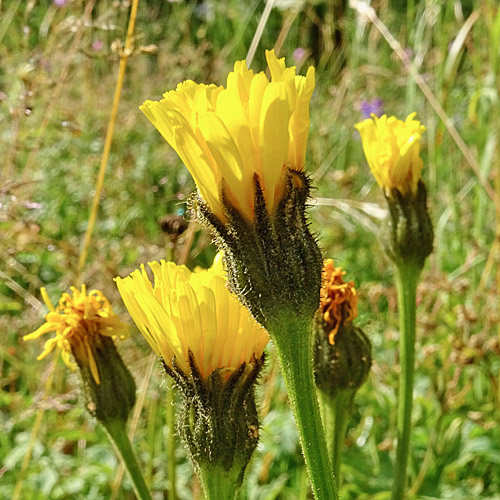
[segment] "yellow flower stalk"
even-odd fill
[[[278,59],[273,51],[265,51],[271,77],[270,81],[264,72],[256,73],[246,67],[245,61],[237,61],[232,72],[228,74],[226,87],[212,85],[198,84],[189,80],[179,84],[175,91],[166,92],[162,101],[147,101],[140,107],[143,112],[178,154],[192,175],[201,195],[215,215],[221,220],[226,220],[221,197],[225,196],[230,203],[250,220],[254,220],[254,177],[257,176],[263,190],[268,211],[272,214],[285,188],[285,168],[303,171],[309,126],[309,103],[315,84],[314,68],[310,66],[306,76],[296,75],[295,67],[286,67],[284,59]]]
[[[357,305],[358,299],[358,295],[353,281],[345,283],[343,276],[347,273],[340,267],[335,267],[332,259],[328,259],[324,261],[323,276],[323,284],[320,297],[320,307],[323,319],[329,330],[328,336],[329,342],[332,346],[335,342],[335,337],[341,324],[347,324],[351,322],[357,317],[358,313]]]
[[[38,356],[38,360],[45,358],[57,345],[62,351],[62,357],[66,365],[71,369],[75,369],[77,365],[72,360],[72,355],[77,361],[79,366],[88,366],[96,383],[100,385],[100,376],[98,367],[92,351],[92,346],[97,336],[103,336],[122,339],[129,335],[129,327],[114,314],[108,299],[99,290],[91,290],[87,295],[86,286],[82,285],[80,290],[71,286],[72,295],[68,293],[63,293],[56,309],[52,304],[44,288],[41,289],[42,296],[49,312],[45,317],[46,322],[35,331],[24,336],[24,341],[34,340],[49,332],[55,332],[55,336],[46,341],[43,352]]]
[[[192,273],[186,266],[178,266],[171,262],[160,261],[148,263],[155,280],[151,282],[144,266],[133,272],[127,278],[116,278],[117,285],[124,302],[132,318],[151,347],[164,361],[170,369],[179,369],[187,375],[191,373],[190,360],[191,356],[205,381],[215,370],[222,370],[226,378],[243,364],[247,364],[260,358],[268,341],[268,334],[228,290],[220,266]]]
[[[378,184],[390,194],[391,189],[397,189],[404,195],[408,193],[415,194],[421,175],[423,163],[420,157],[420,144],[421,138],[426,129],[419,121],[415,120],[416,112],[409,115],[404,122],[393,116],[389,117],[384,115],[379,118],[375,115],[355,125],[361,136],[363,149],[370,168]]]

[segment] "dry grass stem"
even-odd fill
[[[85,234],[83,248],[79,260],[74,284],[78,284],[84,266],[88,255],[94,227],[95,225],[100,198],[104,182],[104,178],[109,157],[122,89],[125,73],[128,58],[130,54],[133,41],[133,36],[137,14],[139,0],[134,0],[131,8],[128,27],[124,49],[121,54],[118,74],[111,113],[106,134],[104,147],[97,179],[95,193],[92,203],[87,229]]]

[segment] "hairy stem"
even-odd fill
[[[411,420],[412,412],[414,376],[415,352],[416,308],[416,292],[420,271],[421,270],[411,265],[400,265],[396,272],[396,280],[400,326],[400,340],[399,349],[401,370],[399,377],[398,412],[397,426],[398,432],[398,437],[394,475],[394,481],[392,493],[392,500],[404,500],[407,483],[407,470],[412,424]]]

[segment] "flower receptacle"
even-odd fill
[[[403,194],[397,189],[392,189],[389,194],[385,194],[389,210],[389,214],[387,222],[386,237],[382,240],[387,253],[397,267],[410,265],[420,271],[423,267],[426,259],[433,251],[433,229],[427,206],[427,192],[424,182],[420,180],[415,194],[409,193]]]
[[[97,420],[105,425],[107,421],[119,420],[125,423],[135,403],[136,393],[136,384],[130,372],[125,365],[112,339],[104,336],[95,336],[90,346],[91,351],[100,375],[100,383],[96,383],[88,363],[82,363],[77,349],[83,346],[73,346],[74,357],[79,367],[82,381],[86,408]]]
[[[353,396],[365,381],[370,370],[372,361],[371,350],[371,344],[368,338],[360,328],[351,324],[341,324],[336,335],[334,344],[330,343],[319,320],[315,324],[315,378],[317,389],[334,399],[340,392],[352,392]]]
[[[259,434],[259,423],[255,402],[254,389],[264,362],[264,356],[242,365],[228,376],[225,369],[218,369],[211,373],[205,380],[202,376],[191,354],[189,361],[190,367],[189,375],[174,364],[172,368],[164,362],[165,371],[175,380],[182,396],[182,408],[179,415],[178,430],[185,443],[192,462],[203,483],[207,482],[211,474],[217,477],[224,477],[236,489],[241,486],[246,467],[257,445]],[[203,484],[210,492],[216,485]]]
[[[269,213],[258,176],[254,176],[254,220],[250,221],[223,197],[225,214],[228,222],[223,222],[214,215],[200,197],[193,197],[192,204],[199,220],[211,229],[217,244],[224,254],[224,261],[228,274],[228,279],[231,289],[259,322],[269,330],[268,323],[286,314],[290,313],[302,318],[312,318],[318,306],[321,281],[322,257],[315,238],[310,232],[308,219],[305,212],[310,190],[310,183],[305,173],[287,169],[285,176],[285,189],[273,212]]]

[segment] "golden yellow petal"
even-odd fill
[[[49,310],[50,311],[55,311],[55,308],[50,299],[48,295],[45,287],[41,287],[40,290],[41,294],[45,304]]]
[[[246,168],[236,144],[228,129],[216,114],[200,115],[198,125],[206,141],[208,147],[214,158],[224,180],[224,184],[229,190],[229,194],[234,195],[230,199],[243,213],[248,218],[252,221],[253,215],[252,204],[253,194],[253,171],[250,165]]]
[[[249,112],[250,128],[252,135],[254,146],[258,152],[259,149],[260,139],[260,128],[262,105],[263,97],[269,82],[265,74],[262,72],[255,76],[251,83],[249,98]],[[260,160],[260,156],[259,154],[256,166],[257,173],[261,171]]]
[[[141,294],[147,296],[152,295],[152,287],[148,281],[149,287],[146,283],[147,279],[137,270],[129,276],[125,278],[114,278],[123,301],[133,320],[147,341],[157,354],[160,354],[155,338],[151,334],[148,328],[149,322],[149,318],[147,314],[138,302],[138,298]]]
[[[174,148],[192,175],[199,190],[203,197],[209,204],[214,213],[223,219],[222,211],[220,207],[219,194],[219,187],[221,180],[220,170],[216,169],[212,160],[202,148],[192,129],[186,123],[174,126],[173,133],[175,146]]]
[[[38,329],[31,333],[23,336],[23,341],[27,341],[39,338],[42,335],[51,331],[55,331],[59,328],[59,324],[57,323],[50,322],[46,322],[38,328]]]
[[[176,334],[176,330],[171,319],[158,301],[150,295],[140,294],[137,297],[137,301],[148,317],[148,322],[143,328],[148,332],[146,336],[142,328],[141,331],[150,345],[156,353],[163,357],[166,363],[171,367],[172,358],[175,356],[182,370],[187,370],[187,359],[182,348],[182,343]]]
[[[268,210],[272,213],[275,201],[275,192],[287,160],[289,145],[289,136],[288,125],[290,118],[291,111],[289,106],[285,84],[278,82],[269,84],[266,89],[262,101],[262,108],[260,120],[259,141],[259,149],[261,160],[262,170],[260,174],[264,186],[265,194],[268,205]]]
[[[280,81],[283,74],[286,68],[285,58],[277,59],[274,49],[272,50],[266,50],[265,53],[266,59],[269,69],[271,75],[272,81]],[[292,69],[295,71],[295,68]]]
[[[254,77],[254,72],[247,68],[246,61],[242,61],[237,61],[234,66],[234,72],[229,73],[227,80],[227,89],[230,89],[233,85],[237,87],[242,104],[248,104],[249,99],[251,83]]]
[[[290,134],[290,145],[288,157],[288,163],[290,167],[299,170],[303,169],[305,163],[306,153],[306,149],[310,123],[309,112],[309,104],[315,85],[315,72],[314,67],[309,67],[306,77],[300,76],[295,77],[295,83],[297,91],[297,101],[290,120],[289,130]]]
[[[45,342],[44,349],[42,353],[37,357],[37,360],[41,360],[45,358],[54,348],[57,345],[58,341],[58,337],[53,337]]]
[[[77,368],[77,364],[72,360],[71,351],[63,348],[61,352],[62,352],[62,359],[66,366],[72,370],[76,370]]]
[[[257,149],[254,143],[250,127],[250,122],[248,105],[249,99],[246,89],[243,83],[241,75],[236,75],[239,83],[236,80],[233,86],[228,84],[228,88],[219,94],[216,107],[217,114],[223,122],[234,141],[239,153],[242,163],[240,167],[245,173],[244,177],[251,177],[255,169],[255,158],[257,155]]]
[[[198,343],[199,354],[198,355],[200,369],[203,374],[209,374],[217,368],[217,364],[214,361],[214,352],[221,348],[221,344],[218,341],[217,316],[217,306],[214,294],[212,290],[205,286],[198,288],[197,296],[199,313],[201,325],[201,332],[200,339]]]
[[[86,351],[86,355],[87,357],[86,361],[88,361],[89,367],[96,384],[100,385],[100,380],[98,368],[94,357],[92,351],[88,342],[88,339],[85,339],[84,343],[84,347]]]

